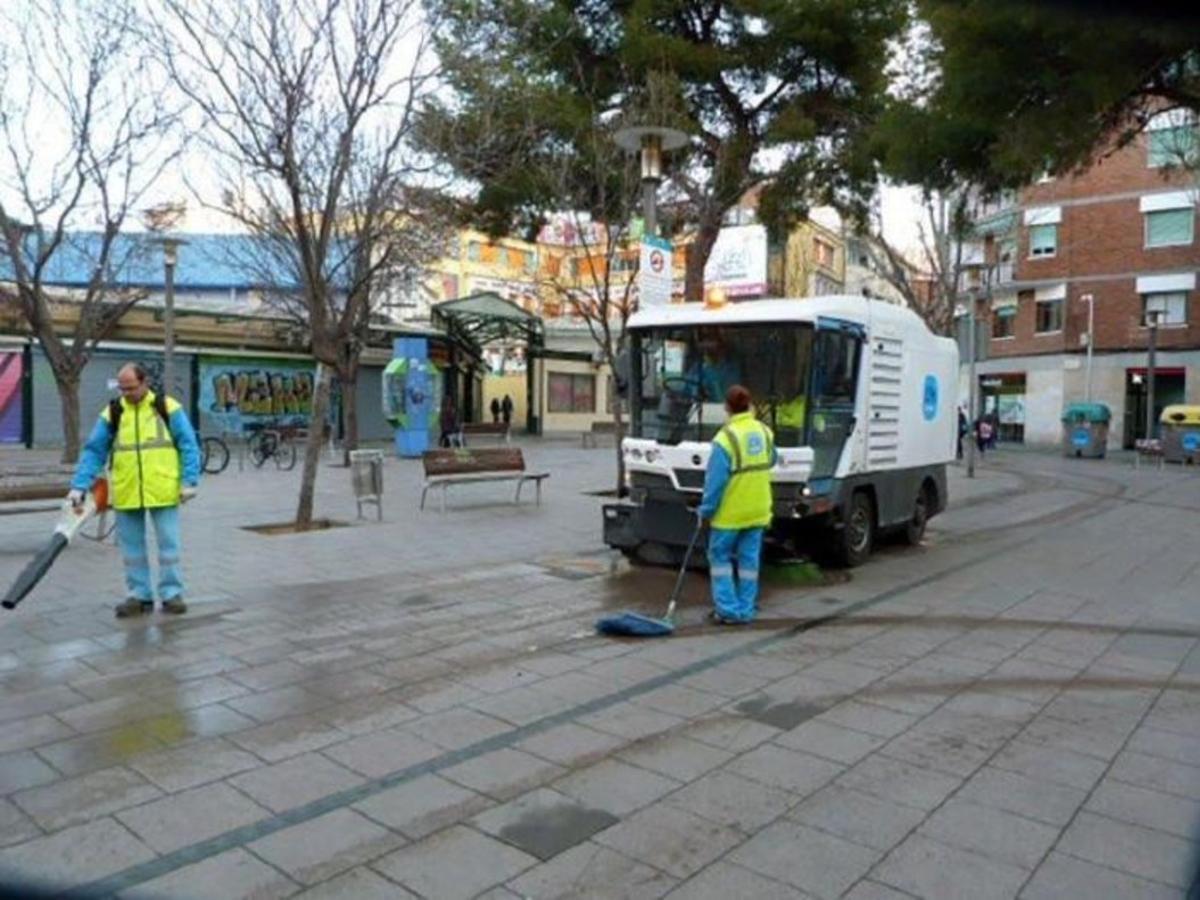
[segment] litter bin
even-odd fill
[[[1081,457],[1104,458],[1106,454],[1109,425],[1111,414],[1107,405],[1099,403],[1075,403],[1067,406],[1061,418],[1063,425],[1063,454],[1069,457]]]
[[[1169,405],[1163,411],[1160,418],[1164,459],[1169,462],[1190,463],[1200,462],[1200,406],[1192,405]]]
[[[350,452],[352,482],[359,518],[363,518],[363,504],[374,503],[377,508],[377,520],[382,521],[383,465],[383,452],[379,450],[358,450]]]

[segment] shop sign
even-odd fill
[[[745,225],[721,228],[705,267],[704,278],[706,288],[720,286],[729,298],[765,296],[767,289],[767,232],[763,225]]]

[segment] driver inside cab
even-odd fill
[[[740,368],[732,355],[727,337],[722,328],[700,328],[695,347],[697,353],[684,376],[688,386],[688,394],[694,399],[703,402],[723,403],[728,389],[741,381]]]

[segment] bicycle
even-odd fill
[[[297,456],[295,446],[292,441],[296,428],[288,426],[280,428],[274,427],[264,428],[256,432],[250,439],[248,445],[249,455],[255,466],[261,468],[268,459],[274,459],[277,469],[289,472],[295,465]]]
[[[201,455],[202,471],[208,474],[221,474],[229,464],[230,454],[228,447],[222,438],[217,436],[207,436],[202,439],[201,446]]]

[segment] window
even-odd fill
[[[813,296],[824,296],[840,294],[843,290],[842,284],[817,272],[813,279],[813,287],[811,292]]]
[[[1165,166],[1180,166],[1195,160],[1200,144],[1197,127],[1193,125],[1181,125],[1148,131],[1148,166],[1153,168]]]
[[[835,251],[832,245],[818,238],[814,238],[813,244],[814,248],[814,256],[817,264],[821,266],[830,268],[834,266],[834,259]]]
[[[1004,338],[1012,338],[1016,332],[1014,328],[1017,311],[1015,307],[1004,307],[993,311],[992,320],[992,335],[993,339]]]
[[[1179,292],[1144,294],[1143,326],[1149,325],[1150,314],[1157,314],[1157,324],[1161,326],[1178,325],[1187,324],[1187,292]]]
[[[468,242],[467,254],[467,258],[472,261],[480,261],[482,254],[482,247],[480,243],[475,241]]]
[[[1145,244],[1147,248],[1168,246],[1189,245],[1193,242],[1195,213],[1192,207],[1145,212]]]
[[[537,268],[537,254],[533,251],[524,251],[524,268],[526,272],[531,273],[535,272]]]
[[[1057,332],[1062,330],[1063,320],[1063,302],[1060,298],[1050,300],[1039,300],[1036,304],[1036,333],[1042,333]]]
[[[1030,257],[1049,257],[1056,255],[1057,245],[1057,224],[1041,224],[1029,226]]]
[[[594,375],[559,373],[550,373],[548,377],[549,413],[593,413],[595,409],[595,379]]]

